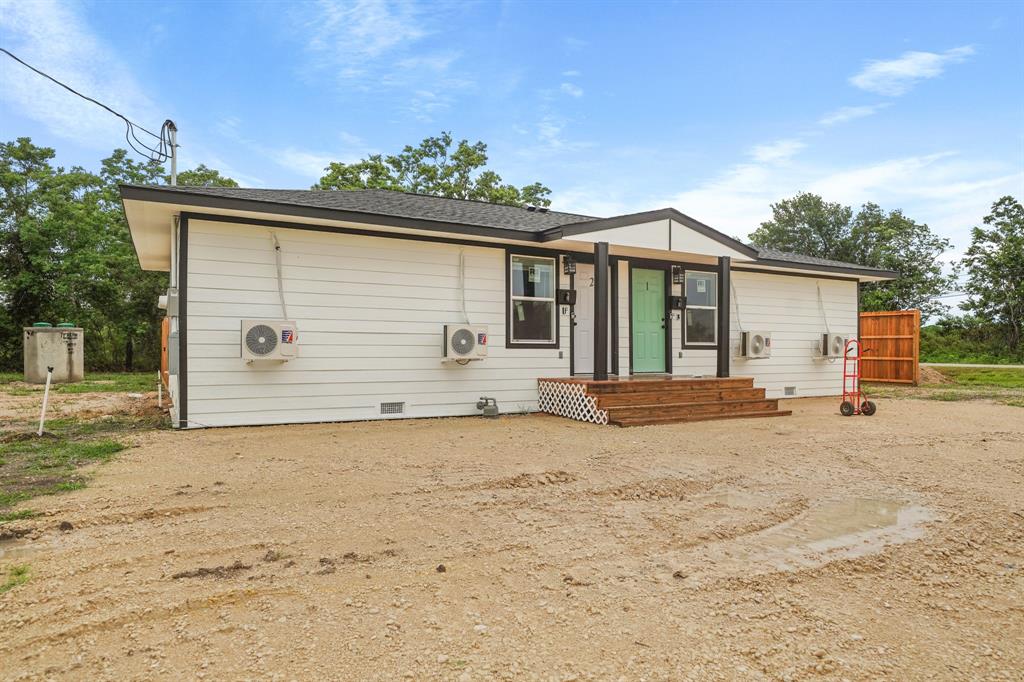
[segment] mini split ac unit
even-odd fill
[[[487,356],[488,327],[479,325],[444,325],[444,343],[443,360],[459,362],[463,364],[471,360],[481,360]]]
[[[831,358],[837,358],[844,356],[847,340],[844,336],[832,333],[823,333],[821,337],[820,348],[821,356]]]
[[[741,339],[741,351],[742,357],[753,359],[756,358],[769,358],[771,355],[771,334],[768,332],[743,332]]]
[[[248,364],[256,361],[271,360],[284,362],[296,357],[298,345],[296,325],[294,321],[269,320],[241,320],[241,356]]]

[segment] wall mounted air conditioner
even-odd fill
[[[444,338],[443,361],[465,363],[471,360],[481,360],[487,356],[488,330],[487,326],[475,325],[444,325]]]
[[[821,337],[820,346],[821,357],[838,358],[843,357],[847,341],[845,337],[839,334],[829,333],[823,333]]]
[[[294,321],[268,320],[241,320],[241,356],[248,364],[257,361],[275,361],[284,362],[296,357],[298,345],[296,325]]]
[[[749,359],[768,358],[771,356],[771,333],[767,332],[743,332],[741,338],[741,356]]]

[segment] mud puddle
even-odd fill
[[[926,507],[899,499],[862,497],[822,501],[796,517],[752,534],[703,546],[688,556],[681,558],[681,564],[690,569],[682,572],[697,585],[706,579],[741,574],[787,571],[816,566],[842,559],[851,559],[880,552],[887,546],[917,540],[926,534],[925,524],[936,519],[934,513]],[[759,495],[725,493],[714,498],[716,502],[726,506],[750,509],[758,507]]]

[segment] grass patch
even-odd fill
[[[127,447],[118,437],[125,434],[167,427],[166,418],[161,414],[137,417],[122,415],[84,421],[68,418],[53,419],[47,422],[47,433],[41,438],[32,433],[12,434],[0,443],[0,493],[0,521],[31,517],[19,515],[29,513],[8,510],[14,505],[41,495],[57,494],[85,487],[88,478],[81,468],[91,464],[107,462]]]
[[[51,392],[71,394],[102,392],[144,393],[156,390],[156,371],[148,372],[98,373],[87,373],[83,381],[72,384],[51,384]],[[44,385],[22,383],[23,375],[19,373],[0,373],[0,391],[12,395],[27,395],[43,391]]]
[[[864,384],[869,396],[883,398],[919,398],[942,401],[990,400],[1017,407],[1024,407],[1024,369],[1011,368],[936,367],[930,369],[942,374],[945,379],[945,383],[930,383],[915,387],[889,384]]]
[[[24,564],[22,565],[13,565],[8,568],[6,578],[0,585],[0,595],[16,587],[25,583],[29,580],[29,566]]]
[[[8,512],[0,512],[0,524],[6,523],[8,522],[33,518],[39,514],[38,512],[28,509]]]
[[[1014,388],[1024,389],[1024,369],[1014,368],[983,368],[961,367],[933,367],[938,371],[958,385],[968,386]]]

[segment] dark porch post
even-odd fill
[[[730,257],[723,256],[718,258],[718,325],[717,336],[718,340],[717,357],[717,377],[729,377],[730,373],[730,275]]]
[[[595,380],[606,380],[608,376],[608,339],[609,335],[608,316],[609,285],[608,278],[609,256],[609,244],[605,242],[599,242],[594,244],[594,300],[595,304],[594,323],[594,347],[593,376]]]

